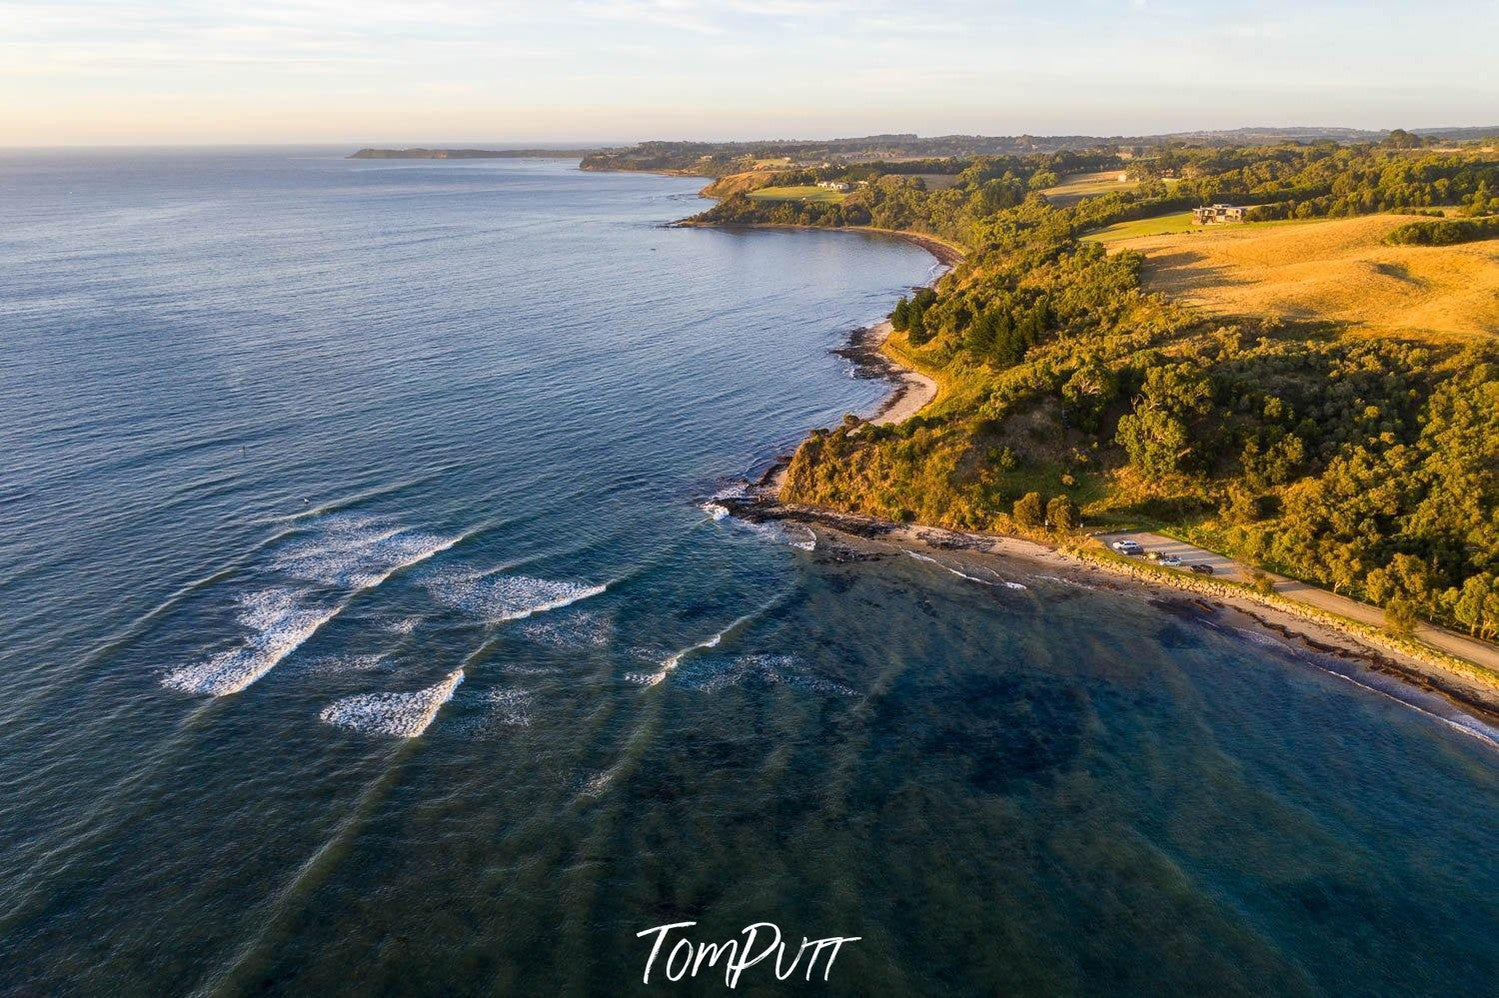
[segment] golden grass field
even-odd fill
[[[1110,240],[1109,249],[1131,248],[1145,254],[1145,285],[1216,314],[1334,320],[1364,332],[1450,337],[1499,335],[1499,239],[1439,247],[1383,245],[1384,234],[1414,217],[1405,215],[1377,215],[1297,224],[1225,225],[1201,228],[1193,232]]]

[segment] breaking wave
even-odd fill
[[[1024,584],[999,577],[995,572],[995,579],[988,579],[977,576],[945,564],[934,558],[909,549],[905,549],[906,554],[917,560],[935,565],[961,578],[980,584],[993,587],[1001,587],[1018,590],[1028,589]]]
[[[650,672],[637,672],[627,673],[623,678],[628,682],[648,687],[659,685],[678,667],[685,658],[696,652],[703,651],[717,647],[727,635],[764,612],[763,608],[738,617],[724,628],[704,639],[671,654],[661,661],[657,669]]]
[[[313,608],[303,602],[304,593],[281,588],[253,594],[243,599],[237,621],[252,632],[238,648],[218,653],[201,662],[169,672],[162,680],[164,686],[184,692],[219,697],[239,692],[258,680],[294,651],[341,610],[341,606]]]
[[[1096,591],[1096,587],[1087,584],[1079,581],[1053,575],[1038,574],[1033,578],[1055,582],[1090,591]]]
[[[274,563],[276,568],[295,578],[358,590],[378,586],[396,572],[419,563],[455,545],[462,536],[444,536],[383,524],[374,518],[340,517],[337,521],[326,525],[318,537],[293,543],[280,553]]]
[[[288,544],[271,560],[271,568],[287,581],[241,597],[237,622],[248,632],[235,648],[220,652],[202,661],[170,671],[162,679],[163,686],[184,692],[218,697],[240,692],[269,672],[342,611],[351,597],[380,585],[397,572],[421,562],[461,541],[462,535],[442,536],[408,529],[367,515],[333,514],[309,525],[311,535]]]
[[[492,623],[523,619],[539,613],[564,607],[604,592],[608,584],[591,585],[573,582],[547,580],[522,575],[492,576],[480,573],[443,575],[429,580],[424,584],[434,598],[451,607],[481,620]]]
[[[354,730],[364,734],[409,738],[420,736],[430,725],[443,704],[452,698],[454,692],[464,679],[464,671],[459,668],[434,685],[409,693],[380,692],[353,695],[334,702],[320,712],[319,717],[325,723]]]

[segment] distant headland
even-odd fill
[[[492,150],[470,148],[458,149],[413,147],[401,149],[385,148],[363,148],[351,154],[349,159],[476,159],[499,158],[580,158],[597,150],[593,149],[557,149],[539,148]]]

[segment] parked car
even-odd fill
[[[1182,562],[1180,557],[1170,554],[1164,554],[1159,557],[1160,564],[1173,567],[1180,566]]]
[[[1128,539],[1123,539],[1112,542],[1111,546],[1116,552],[1127,555],[1137,555],[1142,554],[1144,549],[1138,542]]]
[[[1191,572],[1199,574],[1211,575],[1215,572],[1211,565],[1200,563],[1195,563],[1187,567]]]

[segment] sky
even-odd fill
[[[1364,3],[1107,0],[1040,3],[999,0],[519,0],[512,2],[353,0],[0,1],[0,146],[260,143],[450,144],[607,143],[643,140],[850,136],[883,132],[1010,134],[1134,134],[1253,125],[1331,125],[1374,128],[1499,124],[1499,1]]]

